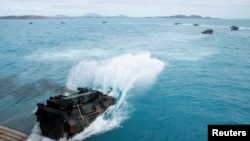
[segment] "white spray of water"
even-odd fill
[[[94,89],[99,89],[100,91],[107,92],[111,87],[114,90],[108,95],[115,97],[117,100],[116,104],[110,107],[104,114],[100,116],[86,128],[85,127],[84,131],[74,136],[71,140],[82,140],[91,136],[92,135],[100,134],[121,126],[122,121],[123,121],[129,117],[130,108],[129,103],[126,99],[134,94],[128,91],[135,87],[135,86],[148,85],[154,82],[157,76],[164,68],[164,63],[157,59],[151,58],[150,53],[143,53],[141,54],[127,54],[110,59],[99,61],[82,61],[76,66],[72,68],[69,74],[68,79],[67,87],[70,89],[75,90],[79,87],[90,87]],[[66,140],[65,138],[60,140]]]

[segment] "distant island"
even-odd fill
[[[78,17],[73,17],[65,15],[48,16],[32,15],[13,16],[0,16],[0,19],[50,19],[67,18],[133,18],[125,15],[111,16],[105,16],[94,13],[88,13],[88,14]],[[175,15],[171,16],[164,16],[148,17],[141,17],[144,18],[178,18],[195,19],[211,19],[211,17],[203,17],[199,15],[193,15],[189,16],[183,15]]]
[[[189,16],[183,15],[174,15],[172,16],[160,16],[158,17],[167,18],[182,18],[195,19],[211,19],[211,17],[203,17],[199,15],[193,15]]]
[[[46,16],[32,15],[24,15],[20,16],[1,16],[0,19],[49,19],[53,17],[50,17]]]

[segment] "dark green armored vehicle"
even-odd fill
[[[35,114],[37,116],[37,120],[40,124],[40,128],[43,135],[50,138],[58,140],[60,138],[65,136],[69,138],[78,133],[82,131],[92,122],[100,115],[110,106],[115,104],[115,98],[104,94],[102,92],[95,90],[90,90],[87,88],[77,88],[78,92],[72,94],[68,96],[60,95],[53,97],[47,100],[47,104],[45,105],[41,103],[37,104],[38,108]]]

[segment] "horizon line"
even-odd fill
[[[120,15],[112,16],[101,15],[96,13],[90,13],[80,16],[70,16],[62,14],[58,14],[53,16],[39,15],[28,14],[18,15],[8,15],[0,16],[0,19],[2,19],[10,17],[24,17],[26,16],[31,17],[33,16],[38,18],[39,19],[38,17],[41,17],[41,19],[47,19],[51,18],[55,19],[66,18],[170,18],[187,19],[250,19],[248,18],[222,18],[206,16],[196,15],[197,14],[187,15],[179,14],[168,16],[129,16],[121,14]]]

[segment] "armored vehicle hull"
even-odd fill
[[[102,92],[95,90],[89,90],[86,88],[78,88],[78,92],[74,93],[69,96],[58,95],[47,100],[47,104],[45,105],[41,103],[37,104],[38,108],[35,114],[39,123],[42,134],[47,137],[57,140],[62,137],[71,137],[77,133],[82,131],[92,122],[100,115],[106,111],[108,107],[115,104],[115,98],[104,94]]]
[[[240,28],[239,27],[234,25],[235,26],[231,26],[230,29],[236,31]]]
[[[202,34],[213,34],[213,30],[211,29],[207,29],[203,31]]]

